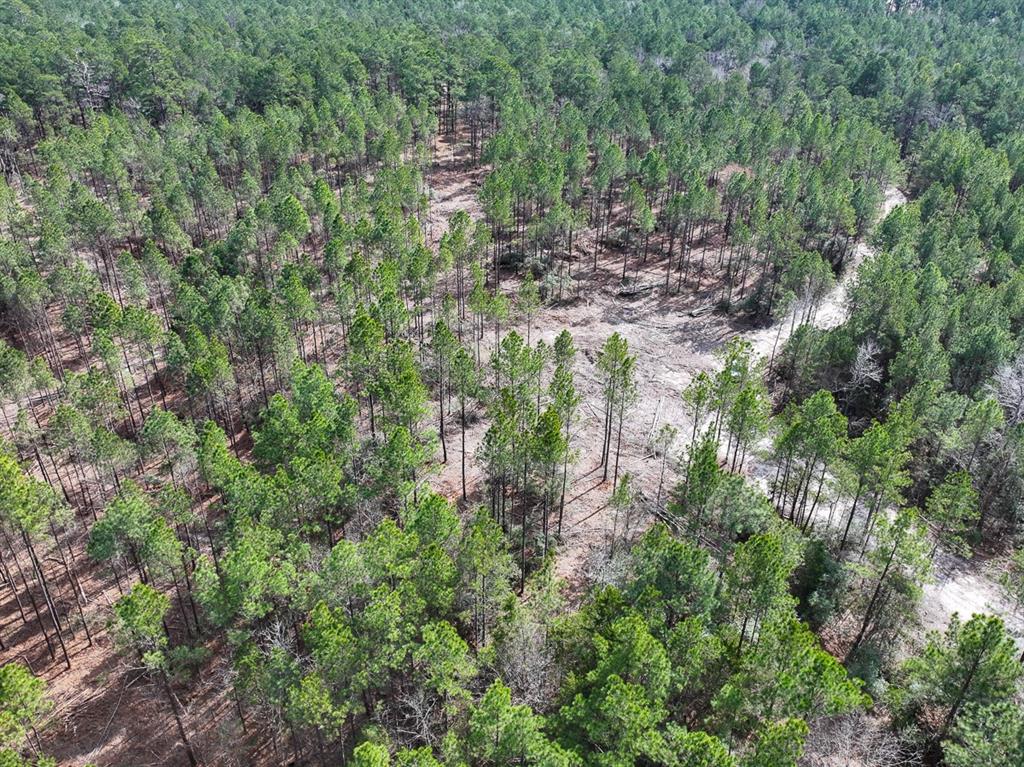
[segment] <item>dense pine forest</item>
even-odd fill
[[[0,13],[0,765],[355,765],[359,767],[1021,767],[1024,742],[1024,7],[1009,0],[350,0],[5,0]]]

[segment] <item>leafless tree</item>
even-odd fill
[[[619,547],[610,554],[596,547],[592,552],[587,564],[586,574],[587,580],[597,586],[614,586],[621,589],[628,581],[633,559],[630,552],[623,547]]]
[[[561,684],[561,674],[549,638],[549,627],[560,609],[560,599],[548,590],[542,589],[530,596],[525,604],[517,605],[513,612],[505,619],[503,629],[495,644],[496,666],[500,676],[509,687],[516,703],[524,703],[537,710],[545,710],[553,699]]]
[[[882,380],[882,367],[877,358],[881,351],[877,343],[869,339],[858,347],[856,358],[851,367],[849,389],[854,390],[866,388]]]
[[[805,744],[804,753],[799,763],[803,767],[846,767],[850,765],[861,767],[917,767],[921,765],[920,751],[908,736],[892,732],[885,723],[861,711],[833,718],[823,718],[810,722],[810,730]]]
[[[1003,408],[1006,421],[1009,426],[1016,426],[1024,422],[1024,354],[1020,354],[1013,362],[1002,365],[996,372],[992,386],[996,399]]]
[[[415,688],[403,693],[378,710],[378,719],[387,731],[393,735],[396,744],[406,747],[417,747],[423,745],[437,746],[446,729],[443,725],[443,712],[441,702],[436,696],[421,688]]]
[[[77,51],[73,59],[67,60],[67,80],[73,92],[83,126],[88,127],[88,114],[105,106],[110,97],[111,87],[111,79],[109,73],[102,72],[94,63],[83,57],[81,51]]]

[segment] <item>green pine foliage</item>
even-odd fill
[[[5,612],[0,630],[0,765],[50,765],[45,746],[76,735],[51,724],[44,681],[79,662],[123,666],[158,690],[175,725],[174,763],[218,763],[218,737],[237,760],[406,767],[788,767],[857,759],[815,752],[831,725],[868,716],[900,756],[954,767],[1020,765],[1024,746],[1020,653],[1001,618],[980,613],[921,639],[916,620],[933,571],[993,548],[1010,555],[1004,586],[1021,603],[1024,476],[1024,16],[1014,2],[870,0],[609,0],[603,3],[257,0],[15,0],[0,8],[0,569]],[[708,356],[671,403],[643,424],[658,359],[687,348]],[[599,302],[602,310],[578,333],[566,313]],[[634,323],[634,307],[654,307],[660,331]],[[769,325],[775,341],[764,356],[749,329]]]

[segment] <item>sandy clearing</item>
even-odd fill
[[[578,299],[544,306],[534,319],[530,337],[550,344],[563,328],[572,332],[578,351],[577,384],[585,399],[574,445],[578,453],[567,498],[563,539],[555,566],[558,574],[577,586],[586,580],[594,561],[607,551],[614,519],[608,501],[612,489],[611,476],[604,482],[600,462],[602,429],[600,383],[595,366],[598,350],[614,331],[625,337],[638,360],[638,402],[629,415],[623,438],[620,472],[633,474],[639,489],[650,499],[657,492],[661,462],[649,448],[649,438],[661,424],[671,424],[680,430],[671,454],[677,458],[693,429],[684,409],[680,394],[698,371],[717,369],[716,350],[735,335],[748,340],[757,354],[770,359],[784,344],[795,327],[791,314],[768,327],[752,329],[716,312],[692,318],[689,313],[713,302],[713,290],[684,291],[681,295],[666,295],[661,289],[664,264],[654,255],[633,273],[636,283],[657,285],[653,290],[625,298],[607,287],[617,284],[622,264],[615,255],[600,258],[597,274],[590,272],[590,256],[584,247],[576,270],[584,273]],[[933,582],[925,587],[920,618],[925,629],[943,629],[954,611],[966,618],[976,611],[999,614],[1018,635],[1024,635],[1024,620],[1012,610],[993,573],[979,565],[942,553]],[[847,295],[861,264],[875,253],[868,243],[858,242],[837,285],[816,309],[812,323],[823,330],[835,327],[847,319]],[[432,483],[454,499],[460,495],[458,422],[452,417],[448,430],[449,464],[440,467]],[[440,225],[460,204],[477,216],[476,183],[454,175],[455,185],[438,194]],[[467,432],[468,478],[471,501],[482,501],[482,476],[473,458],[486,430],[486,423],[478,417]],[[775,469],[758,454],[749,457],[744,472],[766,490]],[[905,195],[892,185],[885,190],[880,219],[907,201]],[[673,459],[665,477],[665,491],[681,478]],[[819,511],[823,523],[829,512],[825,504]],[[836,520],[844,519],[842,504],[835,512]],[[526,335],[522,322],[516,328]],[[514,281],[504,289],[514,291]]]

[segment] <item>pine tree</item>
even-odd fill
[[[615,458],[613,478],[613,486],[617,485],[622,436],[626,412],[634,403],[637,395],[636,388],[636,357],[629,354],[627,341],[615,332],[605,343],[598,357],[598,366],[603,382],[605,402],[605,421],[603,442],[602,465],[604,466],[603,481],[607,481],[608,469],[611,457],[611,443],[613,433],[617,434],[615,442]]]
[[[916,509],[906,508],[899,510],[893,520],[881,519],[875,547],[867,553],[866,564],[861,571],[867,599],[858,631],[846,655],[847,659],[853,657],[864,641],[874,635],[890,635],[899,631],[907,615],[911,614],[921,594],[921,586],[929,575],[930,565],[926,550],[927,542]]]
[[[964,623],[954,614],[944,635],[932,633],[922,653],[906,662],[903,667],[905,705],[915,711],[927,710],[937,715],[929,727],[933,743],[941,743],[958,722],[958,718],[966,707],[986,708],[1007,699],[1015,693],[1024,674],[1024,670],[1017,658],[1016,645],[1006,631],[1002,620],[996,616],[975,615]]]
[[[576,352],[571,334],[564,329],[555,339],[554,348],[555,369],[549,387],[549,395],[564,427],[564,450],[558,513],[557,536],[561,538],[567,486],[569,463],[575,460],[572,447],[573,431],[582,397],[578,392],[575,385],[574,367]]]
[[[948,474],[939,485],[933,489],[925,504],[925,516],[933,528],[935,539],[930,555],[934,557],[939,545],[942,544],[959,553],[964,553],[970,550],[963,536],[978,516],[977,502],[978,496],[973,487],[971,476],[965,470]]]
[[[467,500],[466,469],[466,425],[466,408],[467,400],[476,395],[479,385],[477,368],[471,355],[466,349],[460,346],[456,351],[451,363],[451,382],[459,403],[460,413],[461,453],[460,459],[461,477],[461,486],[463,502]]]
[[[114,604],[114,618],[113,631],[119,642],[136,653],[144,666],[159,677],[175,718],[179,735],[185,748],[190,765],[196,766],[199,762],[185,728],[180,704],[172,689],[166,668],[165,652],[169,642],[165,620],[165,616],[170,607],[170,602],[167,597],[144,583],[138,583]]]
[[[0,667],[0,757],[5,764],[18,765],[31,763],[21,761],[21,754],[28,752],[29,737],[41,723],[53,705],[46,697],[44,680],[34,675],[26,666],[19,662],[9,662]]]

